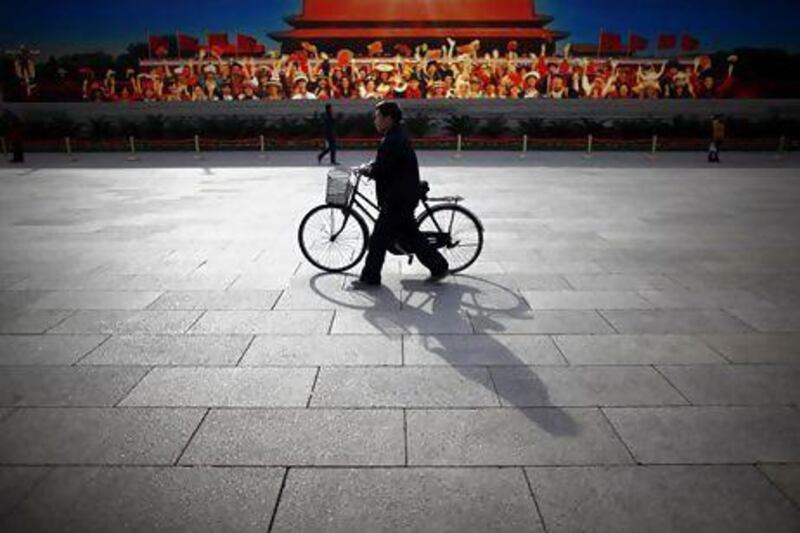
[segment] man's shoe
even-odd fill
[[[356,279],[349,284],[349,290],[360,291],[367,291],[376,290],[381,287],[381,282],[370,282],[359,279]]]
[[[449,274],[449,270],[445,269],[444,271],[437,273],[432,273],[425,281],[428,283],[437,283],[441,281],[446,278]]]

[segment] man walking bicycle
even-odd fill
[[[414,215],[420,199],[420,178],[418,161],[407,134],[402,125],[402,111],[396,103],[385,101],[376,106],[374,121],[376,129],[384,135],[374,162],[370,164],[365,173],[375,181],[380,213],[369,241],[368,254],[360,278],[351,284],[351,289],[362,290],[376,287],[381,285],[381,272],[387,251],[396,243],[400,244],[404,251],[414,254],[431,272],[428,281],[437,282],[447,276],[449,269],[448,261],[432,246],[425,239],[418,228]]]

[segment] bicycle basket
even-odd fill
[[[335,205],[344,206],[348,204],[352,196],[354,190],[354,186],[351,179],[351,173],[346,169],[334,168],[329,171],[327,178],[326,199],[326,203],[330,205]]]

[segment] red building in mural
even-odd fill
[[[328,0],[304,0],[302,12],[284,19],[293,29],[271,33],[270,37],[282,44],[282,52],[289,53],[298,49],[303,41],[311,42],[322,50],[333,51],[346,48],[362,53],[371,42],[380,41],[390,49],[398,43],[413,47],[424,42],[435,48],[444,45],[448,37],[454,39],[461,45],[479,39],[483,50],[497,48],[503,50],[510,41],[518,41],[519,52],[538,51],[542,43],[550,45],[566,37],[566,33],[545,28],[554,18],[536,13],[534,0],[339,0],[335,2]]]

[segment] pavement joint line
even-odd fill
[[[47,334],[47,332],[52,330],[62,324],[70,318],[78,313],[78,310],[74,310],[74,311],[70,313],[62,319],[60,320],[56,323],[46,328],[42,331],[39,333],[43,335]]]
[[[701,334],[694,334],[693,337],[705,346],[709,348],[713,352],[722,358],[727,364],[733,365],[737,365],[754,364],[749,362],[747,363],[736,363],[731,359],[727,357],[724,353],[702,338]],[[771,364],[777,364],[775,363],[768,363]]]
[[[283,474],[281,483],[276,499],[272,512],[268,527],[267,529],[267,533],[271,533],[274,527],[275,522],[283,494],[286,484],[290,468],[290,466],[287,466]]]
[[[752,410],[768,408],[785,408],[800,411],[800,407],[790,403],[776,403],[772,404],[622,404],[606,405],[588,404],[509,406],[488,405],[484,406],[464,405],[373,405],[366,406],[354,405],[329,405],[305,407],[301,405],[284,406],[276,405],[255,406],[249,405],[236,406],[226,405],[164,405],[160,404],[146,405],[29,405],[2,406],[4,408],[16,407],[20,410],[31,409],[49,409],[72,410],[88,409],[129,410],[159,409],[166,410],[200,410],[210,408],[216,411],[280,411],[285,410],[352,411],[398,411],[405,409],[412,411],[483,411],[503,409],[507,411],[522,410],[567,409],[580,410],[611,409],[693,409],[716,408],[747,409]]]
[[[409,466],[408,439],[408,432],[407,413],[407,409],[404,408],[402,411],[403,417],[403,425],[404,447],[404,466],[407,467]]]
[[[527,486],[541,524],[543,529],[544,533],[548,533],[548,531],[546,523],[533,489],[530,479],[525,467],[519,467],[522,473]]]
[[[179,465],[180,461],[183,456],[202,425],[210,412],[212,408],[207,408],[203,414],[199,422],[191,434],[189,438],[172,464],[174,466]]]
[[[401,362],[400,366],[405,368],[405,344],[406,340],[405,339],[406,335],[404,332],[400,337],[400,348]]]
[[[234,276],[233,280],[227,284],[224,290],[224,292],[231,290],[231,289],[236,282],[241,278],[241,274],[236,274],[238,275]]]
[[[604,314],[601,309],[594,309],[595,313],[597,313],[600,317],[612,330],[615,334],[620,334],[619,330],[616,328]]]
[[[311,404],[316,385],[321,371],[321,366],[318,366],[312,384],[308,399],[306,405],[307,409],[311,407]]]
[[[332,335],[332,332],[337,313],[337,309],[333,309],[331,315],[331,320],[328,326],[327,333],[328,336]]]
[[[686,401],[687,405],[694,405],[692,401],[667,377],[655,364],[650,365],[652,369],[674,389],[684,401]]]
[[[737,316],[728,309],[723,307],[717,309],[722,313],[728,316],[734,320],[745,326],[750,330],[749,333],[760,333],[764,334],[775,333],[777,332],[766,332],[759,330],[756,326]]]
[[[241,362],[250,348],[254,342],[256,338],[256,334],[253,334],[239,357],[236,363],[233,367],[240,367]],[[218,366],[225,367],[230,365],[216,365]],[[198,365],[185,365],[188,366],[200,366]]]
[[[562,348],[557,341],[554,335],[547,335],[550,341],[554,346],[565,364],[563,365],[541,365],[544,366],[569,366],[567,367],[576,366],[581,366],[579,365],[573,365],[571,361],[567,358]],[[590,365],[593,366],[615,366],[613,365]],[[531,366],[529,365],[523,365],[526,366]]]
[[[89,350],[81,356],[69,366],[78,366],[80,362],[87,358],[87,357],[93,353],[110,340],[113,336],[113,334],[107,334],[105,339],[104,339],[98,344]],[[39,365],[33,365],[36,366],[41,366]],[[113,366],[118,366],[117,364]]]
[[[602,415],[608,425],[611,429],[614,434],[619,441],[624,447],[634,464],[640,465],[643,464],[634,455],[632,451],[628,445],[619,433],[617,429],[608,417],[604,407],[598,407],[597,409]]]
[[[113,407],[116,408],[120,407],[120,405],[133,391],[145,378],[145,377],[151,373],[155,366],[148,366],[146,371],[142,375],[134,384],[133,386],[129,388],[127,392],[118,399],[118,401],[113,404]]]
[[[183,335],[188,334],[189,331],[200,321],[202,317],[206,315],[208,311],[207,309],[202,309],[200,313],[196,318],[182,333]]]
[[[273,303],[270,309],[272,311],[276,310],[278,304],[285,294],[286,293],[286,289],[281,289],[278,295],[278,296]]]
[[[225,469],[278,468],[333,470],[346,470],[361,469],[366,470],[389,469],[406,469],[410,470],[421,469],[474,469],[489,470],[525,468],[530,469],[575,468],[631,468],[642,469],[655,466],[662,467],[731,467],[736,468],[753,467],[753,462],[729,463],[661,463],[655,462],[636,464],[625,462],[591,463],[545,463],[523,464],[432,464],[422,463],[405,466],[398,463],[372,464],[309,464],[305,463],[289,464],[255,463],[184,463],[180,464],[160,463],[93,463],[0,463],[0,467],[43,468],[78,468],[95,467],[99,468],[134,469],[152,468],[173,469],[217,468]],[[764,465],[800,465],[800,463],[758,463]]]
[[[485,368],[489,378],[498,406],[502,408],[502,401],[499,394],[494,378],[493,373],[490,366],[486,366]]]
[[[19,498],[16,502],[7,509],[5,513],[0,513],[0,526],[4,520],[4,519],[12,515],[17,509],[21,507],[24,503],[39,487],[44,481],[47,478],[55,471],[56,467],[54,466],[50,466],[48,467],[42,467],[46,470],[36,478],[34,482]]]
[[[779,486],[767,473],[762,470],[761,465],[764,463],[757,463],[752,466],[766,479],[769,484],[789,502],[796,510],[800,511],[800,502],[795,501],[792,497]]]

